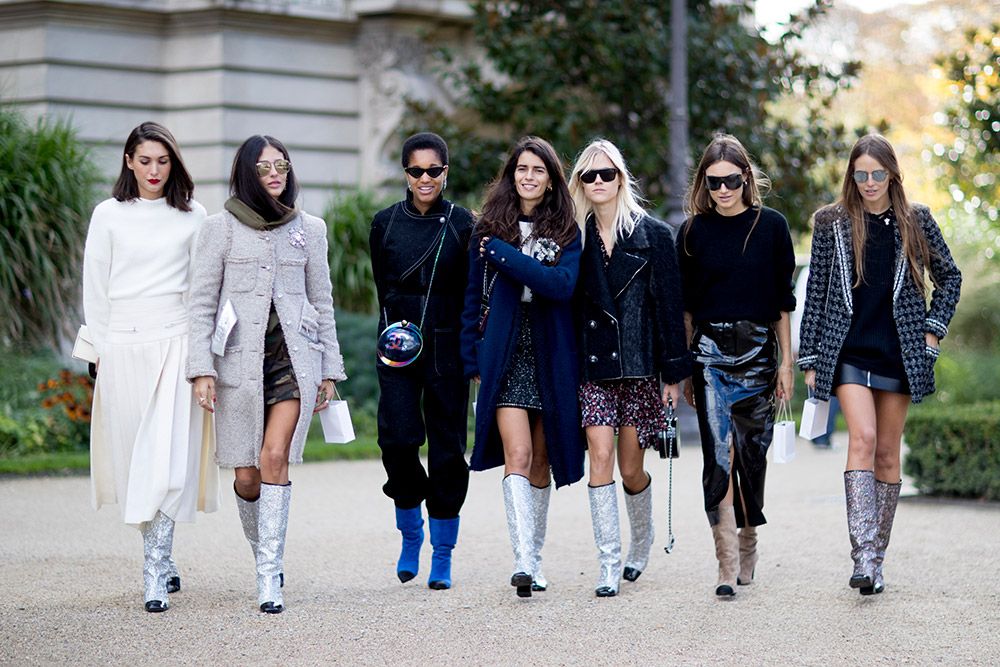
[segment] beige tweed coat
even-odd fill
[[[273,230],[256,230],[239,222],[230,212],[226,211],[207,217],[198,235],[191,281],[189,351],[186,376],[190,380],[203,376],[215,377],[217,398],[215,417],[218,464],[225,467],[258,467],[263,438],[264,406],[262,377],[264,340],[272,299],[277,311],[301,395],[299,418],[292,438],[289,463],[300,463],[321,379],[346,380],[337,336],[327,253],[327,227],[322,219],[303,213],[286,224]],[[228,338],[224,356],[213,355],[210,347],[218,316],[227,300],[231,302],[238,319]]]

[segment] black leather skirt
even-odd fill
[[[836,369],[833,381],[833,387],[845,384],[858,384],[872,389],[910,395],[910,389],[906,380],[881,375],[841,362]]]

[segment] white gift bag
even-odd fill
[[[790,408],[786,400],[780,400],[777,414],[777,420],[774,427],[772,443],[773,455],[773,463],[778,464],[789,463],[793,461],[796,455],[795,446],[796,437],[795,425]]]
[[[829,412],[829,401],[822,401],[811,396],[804,403],[802,416],[799,433],[800,437],[811,440],[827,433],[827,427]]]
[[[325,442],[342,444],[352,442],[355,438],[355,434],[346,400],[341,400],[335,388],[336,400],[329,401],[327,408],[319,412]]]

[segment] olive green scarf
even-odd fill
[[[274,221],[267,221],[249,206],[241,200],[235,197],[230,197],[225,203],[224,208],[231,213],[243,224],[254,229],[261,230],[270,230],[281,226],[287,223],[297,216],[299,212],[296,208],[289,209],[282,217]]]

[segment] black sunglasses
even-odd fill
[[[855,170],[853,173],[853,178],[856,183],[863,184],[867,182],[869,178],[869,172],[862,170]],[[870,173],[870,177],[879,183],[885,182],[889,175],[888,171],[884,170],[875,170]]]
[[[426,169],[419,167],[407,167],[403,170],[414,179],[419,179],[426,173],[432,178],[437,179],[445,170],[447,166],[434,166]]]
[[[742,187],[745,181],[742,173],[738,172],[724,176],[716,176],[706,175],[706,178],[709,190],[714,191],[719,190],[723,184],[731,191],[737,190]]]
[[[597,178],[600,177],[603,183],[608,183],[612,182],[618,177],[619,171],[617,168],[611,167],[613,168],[593,169],[580,173],[579,177],[582,182],[588,184],[594,183]]]

